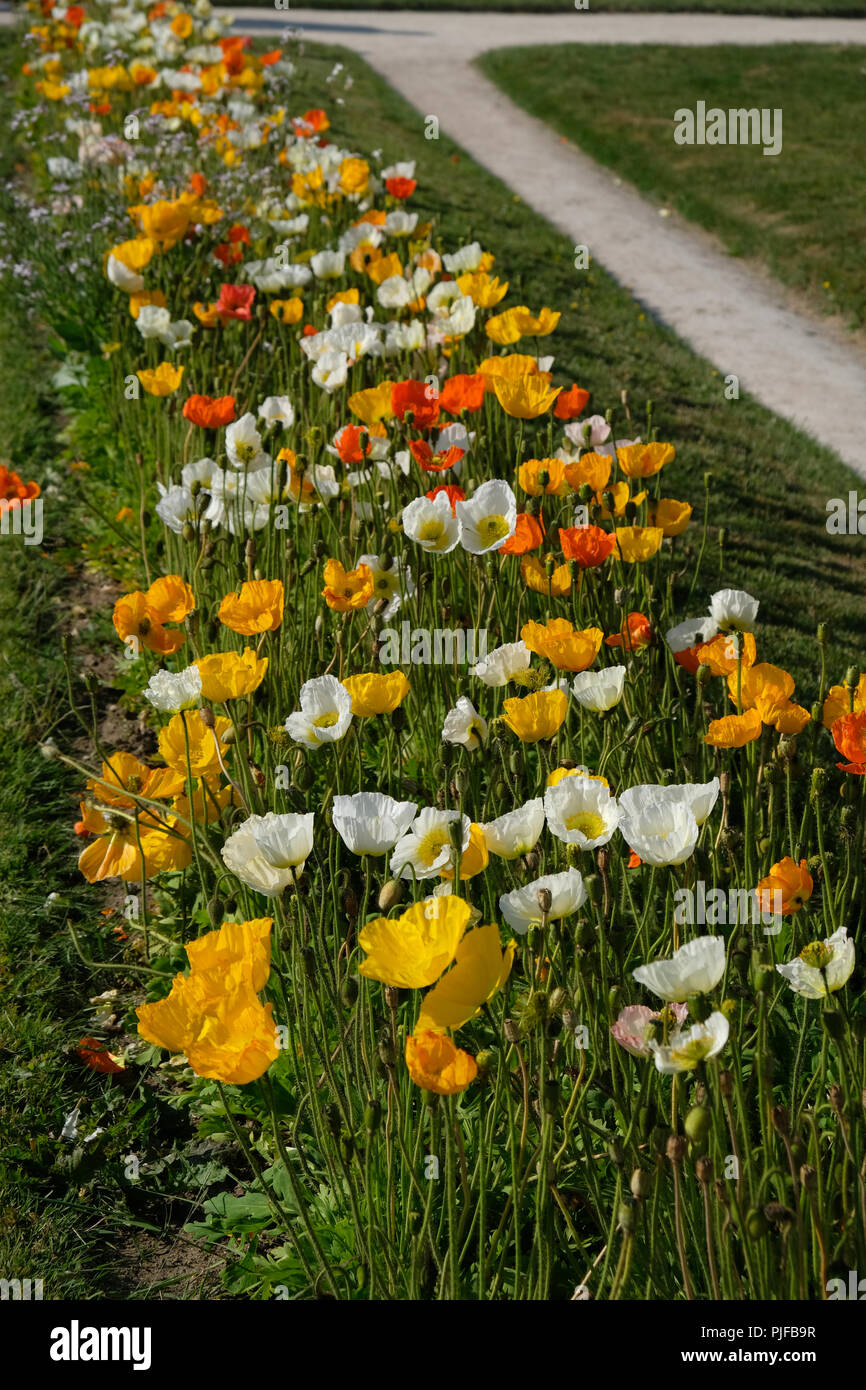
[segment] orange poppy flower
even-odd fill
[[[139,814],[137,827],[134,819],[128,819],[117,812],[104,816],[97,808],[84,807],[84,825],[87,832],[98,836],[79,855],[78,868],[88,882],[93,883],[116,877],[137,882],[160,872],[183,870],[192,862],[192,850],[187,838],[175,832],[177,823],[173,816],[164,820],[150,812]]]
[[[464,457],[465,450],[456,446],[451,446],[443,452],[435,453],[430,444],[423,440],[409,441],[409,448],[413,456],[423,471],[434,472],[442,472],[451,468]]]
[[[609,556],[615,548],[615,537],[598,526],[588,525],[559,530],[560,545],[565,559],[576,561],[581,568],[593,568],[602,564]]]
[[[466,494],[462,489],[454,485],[440,485],[425,494],[429,500],[435,500],[436,496],[443,492],[448,497],[452,512],[452,515],[456,515],[456,502],[465,500]],[[502,553],[506,553],[509,542],[507,542],[500,548]],[[520,519],[518,516],[518,526]],[[512,536],[510,540],[515,539]]]
[[[445,1095],[452,1095],[464,1091],[477,1076],[477,1064],[472,1056],[458,1048],[447,1035],[427,1030],[410,1036],[406,1040],[405,1057],[411,1080],[422,1089]]]
[[[822,720],[825,727],[829,730],[837,719],[848,713],[856,713],[866,707],[866,674],[860,674],[857,685],[849,690],[845,685],[836,685],[831,687],[824,702]]]
[[[184,404],[182,414],[190,423],[206,428],[219,428],[227,425],[235,420],[235,399],[231,395],[215,398],[204,395],[191,395]]]
[[[195,608],[195,598],[188,584],[179,575],[169,575],[156,580],[145,592],[135,591],[120,598],[114,606],[113,624],[120,638],[135,650],[134,643],[139,643],[148,649],[166,655],[176,652],[187,639],[182,631],[165,629],[166,622],[179,623]]]
[[[554,407],[554,416],[559,419],[569,421],[579,417],[589,400],[590,393],[574,384],[569,390],[562,392],[558,398]]]
[[[40,496],[41,490],[40,486],[35,482],[24,483],[19,475],[5,466],[0,464],[0,503],[8,503],[12,508],[24,501],[35,499]]]
[[[695,653],[699,664],[707,664],[713,676],[727,676],[738,669],[738,651],[737,642],[732,634],[720,633],[710,641],[698,646]],[[743,639],[741,664],[743,668],[751,667],[756,661],[756,645],[753,633],[744,633]]]
[[[836,765],[842,770],[859,775],[866,775],[866,710],[844,714],[833,723],[831,731],[837,751],[848,761]]]
[[[772,866],[768,875],[760,881],[755,890],[762,912],[780,912],[784,915],[790,915],[800,910],[811,896],[814,884],[805,859],[801,859],[799,866],[789,855]]]
[[[125,1067],[115,1059],[105,1044],[90,1036],[81,1039],[76,1049],[76,1053],[87,1066],[96,1071],[103,1074],[114,1074],[124,1071]]]
[[[630,478],[643,478],[652,476],[659,472],[663,466],[675,457],[675,447],[668,443],[655,442],[646,444],[638,443],[617,449],[617,460],[622,471]]]
[[[610,478],[612,463],[608,456],[589,451],[585,453],[578,459],[568,464],[565,470],[565,477],[571,488],[577,492],[584,483],[589,485],[595,494],[599,494],[606,489]]]
[[[518,469],[518,482],[523,491],[532,496],[550,495],[562,497],[568,494],[568,485],[564,476],[565,465],[560,459],[554,458],[536,459],[532,458],[523,462]]]
[[[138,796],[153,800],[172,798],[180,793],[184,786],[184,777],[168,768],[150,768],[130,753],[121,751],[113,753],[102,763],[101,778],[87,780],[87,788],[99,802],[105,805],[134,810],[136,803],[133,797]]]
[[[528,513],[518,513],[515,531],[500,548],[500,553],[517,555],[521,556],[532,550],[536,549],[543,541],[544,533],[543,523],[540,517],[536,518]]]
[[[485,379],[481,374],[456,374],[445,381],[440,391],[439,402],[441,408],[455,415],[462,411],[474,412],[482,408],[485,389]]]
[[[620,631],[605,638],[605,644],[611,647],[621,647],[627,651],[634,651],[652,644],[653,638],[653,631],[650,621],[641,613],[635,610],[629,614]]]
[[[231,592],[222,599],[218,612],[219,621],[233,631],[242,635],[251,636],[274,630],[279,627],[283,617],[284,593],[282,581],[255,580],[244,582],[239,593]]]

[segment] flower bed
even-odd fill
[[[833,1270],[861,1260],[863,1017],[854,951],[863,916],[866,677],[837,671],[822,627],[820,686],[797,692],[794,675],[761,659],[759,599],[706,574],[707,520],[663,487],[676,445],[660,435],[651,407],[639,423],[556,370],[556,307],[514,304],[495,246],[446,246],[411,207],[424,170],[332,139],[327,101],[352,103],[336,69],[318,107],[294,110],[291,83],[303,52],[259,51],[227,33],[201,3],[52,10],[33,23],[21,107],[45,204],[32,223],[40,259],[76,256],[83,224],[92,241],[63,314],[44,308],[66,351],[59,377],[78,423],[99,438],[127,501],[111,518],[114,570],[137,575],[112,609],[118,679],[146,734],[143,749],[106,746],[94,724],[92,760],[47,746],[81,771],[80,870],[90,884],[121,883],[127,927],[116,964],[134,1037],[118,1048],[88,1036],[81,1057],[105,1074],[171,1075],[205,1132],[232,1135],[248,1192],[211,1198],[194,1233],[244,1249],[243,1288],[260,1296],[407,1298],[822,1297]],[[38,492],[14,474],[14,510],[33,508]]]

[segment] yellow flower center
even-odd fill
[[[500,514],[490,514],[482,519],[477,526],[480,538],[488,545],[504,539],[508,536],[510,528],[505,517]]]
[[[427,541],[432,541],[437,542],[443,539],[444,533],[444,523],[438,520],[432,520],[423,524],[419,532],[419,539]]]
[[[576,830],[580,832],[588,839],[598,838],[604,832],[605,826],[603,818],[599,814],[588,811],[584,811],[565,819],[565,825],[568,830]]]
[[[440,854],[444,847],[450,843],[450,837],[447,831],[442,829],[435,829],[427,832],[421,840],[418,853],[419,860],[426,867],[430,867]]]
[[[697,1066],[705,1057],[711,1049],[712,1043],[710,1039],[700,1037],[672,1050],[672,1059],[680,1066],[685,1069],[691,1069]]]
[[[338,722],[339,716],[337,712],[332,711],[319,716],[313,720],[314,727],[319,728],[329,728],[335,726]]]
[[[822,942],[812,942],[803,948],[800,954],[800,959],[809,966],[818,969],[825,969],[833,958],[833,949]]]

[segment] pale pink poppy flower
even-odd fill
[[[624,1007],[610,1030],[614,1038],[629,1052],[636,1056],[649,1056],[651,1052],[649,1023],[662,1017],[662,1013],[642,1004]],[[676,1027],[681,1027],[688,1013],[688,1006],[683,1003],[673,1003],[668,1006]]]

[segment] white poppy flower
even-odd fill
[[[258,417],[268,424],[280,423],[286,429],[294,423],[295,417],[294,410],[287,396],[267,396],[260,405],[258,411]]]
[[[377,302],[384,308],[391,310],[399,309],[407,306],[414,297],[411,287],[403,276],[396,274],[385,279],[378,287],[376,293]]]
[[[461,530],[460,540],[465,550],[473,554],[484,554],[499,549],[516,530],[517,518],[516,500],[513,491],[504,480],[492,479],[480,485],[471,498],[456,503],[456,512]],[[447,499],[443,493],[439,497]]]
[[[517,642],[501,645],[490,652],[476,665],[469,668],[471,674],[476,676],[490,687],[501,687],[507,685],[515,674],[529,669],[531,653],[522,640]]]
[[[743,590],[723,589],[713,594],[710,600],[709,611],[711,617],[720,631],[725,632],[733,630],[745,632],[753,631],[757,618],[759,601]]]
[[[175,713],[192,706],[200,699],[202,687],[201,676],[197,666],[192,665],[176,673],[162,669],[153,674],[143,692],[145,698],[158,710],[165,713]]]
[[[355,854],[382,855],[394,848],[396,843],[410,828],[417,811],[416,803],[398,801],[382,793],[361,792],[353,795],[334,796],[332,814],[334,827],[347,847]]]
[[[481,717],[469,698],[460,696],[455,707],[446,714],[442,731],[442,742],[462,745],[470,751],[476,750],[487,737],[488,728],[487,721]]]
[[[776,966],[777,971],[783,976],[794,991],[809,999],[819,999],[842,988],[846,984],[854,969],[855,949],[853,940],[849,938],[845,927],[841,927],[822,942],[810,943],[794,960]]]
[[[700,937],[681,946],[670,958],[649,963],[634,970],[633,978],[664,1000],[670,1002],[684,1002],[691,995],[708,993],[715,988],[724,974],[726,954],[724,937]]]
[[[564,872],[540,877],[524,887],[499,897],[499,908],[509,926],[520,935],[525,935],[531,926],[541,923],[543,916],[538,894],[543,890],[550,894],[551,902],[547,915],[548,921],[560,919],[577,911],[586,901],[587,893],[582,876],[576,869],[570,868]]]
[[[654,1041],[651,1045],[657,1070],[666,1074],[674,1074],[690,1070],[721,1052],[727,1042],[729,1034],[729,1021],[723,1013],[717,1011],[710,1014],[706,1021],[697,1023],[687,1030],[679,1029],[672,1034],[666,1046]]]
[[[156,514],[175,535],[182,535],[185,525],[195,523],[197,515],[196,500],[187,486],[173,486],[167,489],[158,482],[157,486],[161,495],[155,507]]]
[[[225,434],[226,452],[230,463],[236,468],[255,468],[260,466],[267,458],[262,449],[262,440],[256,425],[255,417],[248,411],[241,417],[227,426]]]
[[[341,682],[331,674],[309,680],[302,685],[299,698],[300,710],[289,715],[285,722],[285,729],[295,741],[310,749],[316,749],[326,743],[336,742],[346,734],[352,719],[351,697]]]
[[[264,816],[250,816],[224,843],[221,854],[226,865],[244,884],[267,897],[276,897],[299,877],[312,847],[314,815],[280,814],[269,812]]]
[[[342,387],[347,379],[349,362],[345,352],[334,350],[328,350],[321,355],[315,365],[312,372],[312,378],[315,384],[329,393]]]
[[[417,498],[403,509],[401,520],[403,530],[407,537],[420,545],[424,550],[441,554],[450,552],[457,546],[461,537],[460,520],[453,514],[447,494],[441,493],[431,500],[424,496]]]
[[[533,849],[541,834],[545,821],[544,804],[542,798],[534,798],[523,805],[481,826],[485,841],[489,852],[507,860],[513,860]]]
[[[644,862],[656,867],[681,864],[692,855],[700,832],[694,816],[685,802],[678,800],[646,799],[637,804],[632,811],[623,810],[620,823],[620,831],[630,847]],[[623,800],[622,796],[619,803],[622,809]]]
[[[138,272],[131,270],[120,260],[110,254],[106,263],[106,275],[110,282],[123,291],[131,294],[143,291],[145,284],[145,280]]]
[[[136,321],[136,328],[143,338],[147,340],[159,338],[168,331],[171,321],[169,309],[150,304],[141,307]]]
[[[622,698],[626,673],[626,668],[622,666],[615,666],[593,671],[579,672],[574,678],[571,688],[579,704],[590,711],[599,712],[609,710],[618,704]]]
[[[482,247],[477,241],[459,248],[456,252],[442,256],[444,268],[449,272],[454,275],[478,271],[482,258]]]
[[[345,264],[345,252],[341,250],[324,250],[315,254],[310,260],[310,266],[317,279],[335,279],[343,276]]]
[[[671,652],[675,655],[683,651],[712,640],[718,634],[718,626],[712,618],[708,616],[700,618],[687,619],[668,631],[665,635],[665,640]]]
[[[581,776],[563,778],[545,791],[544,810],[551,833],[564,842],[586,851],[598,848],[608,843],[619,824],[620,810],[614,797],[601,781]]]
[[[418,815],[408,831],[396,844],[390,863],[390,873],[411,879],[413,870],[416,877],[423,878],[438,875],[452,860],[454,851],[451,828],[452,824],[459,823],[461,832],[461,850],[465,850],[469,844],[471,824],[467,816],[461,817],[457,811],[443,811],[433,808],[424,808]]]
[[[702,826],[712,812],[720,791],[719,777],[715,777],[707,784],[676,784],[666,785],[646,784],[636,785],[623,791],[619,797],[620,808],[627,816],[639,816],[641,808],[649,801],[654,801],[684,804],[691,812],[698,826]]]

